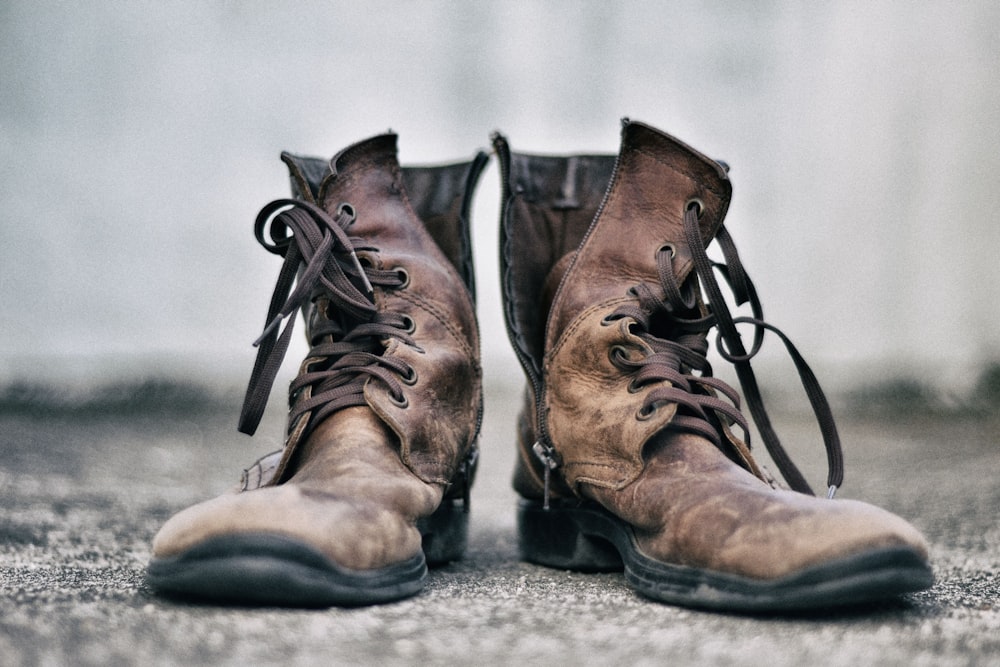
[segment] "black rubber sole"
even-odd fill
[[[172,597],[231,604],[307,607],[356,606],[384,603],[414,595],[424,587],[429,564],[437,565],[461,558],[466,548],[468,515],[460,503],[445,502],[434,514],[417,523],[423,537],[423,552],[406,561],[375,570],[351,570],[340,567],[311,546],[291,538],[274,534],[239,534],[216,537],[201,543],[176,556],[152,559],[147,568],[147,584],[158,593]]]
[[[874,550],[827,563],[775,580],[762,580],[656,561],[640,553],[628,524],[598,506],[553,503],[548,511],[540,503],[522,500],[517,514],[521,554],[526,561],[557,568],[582,571],[624,571],[626,582],[638,592],[659,601],[690,607],[752,613],[778,613],[859,605],[929,588],[934,582],[932,570],[919,554],[908,548],[890,548]]]

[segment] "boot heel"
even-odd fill
[[[518,530],[521,556],[523,560],[550,567],[590,572],[607,571],[622,571],[623,563],[618,551],[611,542],[586,530],[587,519],[578,507],[560,507],[556,502],[546,511],[539,502],[524,501],[518,505]]]
[[[433,514],[418,521],[417,526],[423,538],[422,546],[428,565],[432,566],[445,564],[463,558],[467,545],[469,513],[461,499],[445,499],[440,506]]]

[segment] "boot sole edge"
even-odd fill
[[[261,533],[221,535],[202,542],[176,556],[151,559],[147,567],[146,582],[154,591],[168,597],[235,604],[301,607],[359,606],[389,602],[411,596],[421,591],[427,578],[428,566],[439,566],[462,558],[467,546],[468,510],[460,501],[445,500],[433,514],[416,521],[422,537],[422,551],[410,559],[382,568],[371,570],[353,570],[341,567],[304,542],[284,535]]]
[[[341,568],[310,546],[292,538],[270,534],[223,535],[209,539],[176,556],[152,559],[147,568],[146,581],[156,592],[171,597],[235,604],[314,607],[353,606],[391,601],[414,594],[422,588],[428,572],[423,553],[393,566],[367,571]]]
[[[654,600],[682,606],[723,611],[775,613],[862,605],[929,588],[934,582],[933,572],[921,555],[906,547],[879,548],[846,557],[773,580],[754,579],[733,574],[657,561],[641,553],[627,524],[602,508],[594,506],[553,506],[545,511],[539,502],[521,500],[518,512],[518,526],[522,558],[527,561],[546,566],[581,571],[624,571],[627,583],[639,593]]]

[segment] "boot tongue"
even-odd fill
[[[331,173],[329,161],[321,158],[295,155],[288,152],[282,152],[281,159],[288,166],[291,182],[291,189],[293,197],[307,201],[311,203],[315,203],[321,184]]]

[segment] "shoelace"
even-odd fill
[[[717,326],[716,347],[721,357],[734,365],[747,405],[770,456],[791,488],[812,495],[812,490],[783,447],[767,414],[750,361],[761,349],[765,330],[778,334],[793,361],[820,428],[828,458],[827,496],[831,498],[843,480],[842,449],[832,412],[815,375],[785,333],[763,320],[762,308],[755,289],[740,260],[734,242],[723,225],[716,236],[726,263],[716,263],[709,258],[699,229],[700,205],[692,201],[684,211],[685,239],[692,252],[696,275],[706,292],[709,314],[704,317],[690,317],[696,306],[695,283],[690,280],[679,286],[672,269],[673,246],[665,245],[656,253],[662,297],[646,282],[630,290],[639,302],[622,306],[605,319],[612,320],[627,316],[635,320],[634,333],[651,347],[652,353],[634,361],[623,346],[610,349],[612,363],[633,375],[630,392],[666,380],[673,386],[656,386],[647,393],[636,418],[646,419],[664,402],[677,403],[678,410],[669,428],[696,433],[722,447],[722,426],[739,425],[748,447],[750,436],[747,420],[741,413],[739,395],[731,386],[712,376],[712,368],[705,356],[708,350],[707,333]],[[753,316],[732,317],[715,276],[717,270],[730,286],[737,306],[749,303]],[[753,342],[748,352],[744,346],[737,324],[750,324],[754,329]]]
[[[254,344],[258,351],[241,412],[239,430],[252,435],[259,424],[275,378],[289,344],[297,312],[311,300],[323,312],[312,332],[309,358],[316,360],[291,383],[289,391],[293,400],[288,422],[290,429],[302,415],[313,413],[304,435],[327,416],[345,407],[366,404],[363,392],[368,378],[373,377],[388,385],[391,400],[401,405],[406,401],[402,386],[417,380],[414,369],[400,360],[382,356],[386,339],[395,338],[415,347],[412,337],[413,321],[405,314],[377,311],[373,299],[374,287],[399,288],[409,280],[403,269],[384,270],[362,264],[356,250],[377,250],[346,234],[356,215],[349,204],[340,204],[334,217],[309,202],[282,198],[263,207],[255,222],[255,237],[268,251],[285,257],[269,306],[264,331]],[[308,387],[312,388],[308,398],[301,392]],[[269,226],[270,241],[264,236]]]

